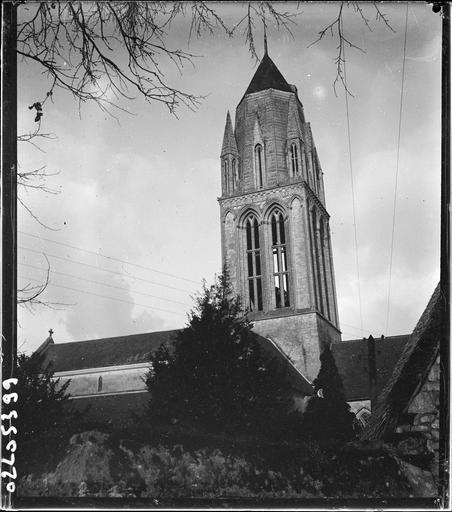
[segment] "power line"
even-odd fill
[[[362,312],[361,289],[359,269],[358,245],[357,238],[356,213],[355,204],[354,181],[352,159],[351,137],[349,113],[348,94],[346,69],[345,48],[344,49],[344,59],[343,63],[344,69],[344,81],[345,87],[344,89],[346,109],[347,125],[348,141],[349,161],[351,182],[352,202],[353,217],[354,233],[355,255],[356,270],[358,283],[358,292],[359,304],[360,320],[361,330],[364,331],[363,326]]]
[[[405,75],[406,47],[408,22],[408,9],[409,5],[407,1],[406,5],[405,24],[402,70],[401,84],[398,131],[397,150],[396,161],[396,171],[394,191],[393,206],[392,229],[389,268],[388,291],[386,322],[385,332],[387,336],[388,331],[390,310],[391,281],[392,277],[392,271],[393,253],[395,233],[396,206],[397,200],[398,177],[399,169],[400,142],[401,138],[402,112]]]
[[[160,311],[172,314],[181,316],[186,314],[184,314],[173,311],[168,310],[161,308],[150,306],[134,302],[103,295],[78,289],[56,284],[48,282],[48,286],[57,287],[72,291],[78,292],[98,297],[103,298],[136,306],[141,306],[148,309]],[[31,281],[40,282],[40,280],[24,276],[19,276],[23,279]]]
[[[341,321],[341,325],[343,325],[350,328],[360,331],[368,333],[369,331],[365,329],[361,328],[348,324],[345,323]]]
[[[126,291],[145,296],[169,302],[186,306],[191,307],[190,304],[185,303],[149,294],[142,292],[135,291],[125,287],[122,287],[100,282],[81,277],[66,273],[53,270],[49,270],[51,273],[61,275],[80,280],[94,284],[116,289]],[[19,265],[39,270],[46,271],[46,269],[32,265],[24,263],[19,263]]]
[[[62,246],[81,251],[90,254],[102,257],[107,259],[125,264],[146,270],[189,282],[199,284],[199,282],[194,280],[179,276],[169,273],[138,264],[129,262],[115,257],[101,254],[98,252],[86,249],[76,246],[61,242],[59,242],[28,233],[21,231],[18,233],[28,236],[48,242]]]
[[[181,288],[163,284],[154,282],[137,276],[134,276],[130,274],[126,274],[86,263],[77,261],[72,259],[50,254],[46,252],[40,251],[22,246],[18,246],[19,249],[26,250],[34,253],[41,254],[46,254],[46,255],[57,259],[84,266],[98,270],[121,276],[122,277],[130,278],[171,289],[188,293],[192,293],[192,290],[183,289]]]

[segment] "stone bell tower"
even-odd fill
[[[288,84],[266,51],[236,111],[234,128],[228,111],[221,154],[222,194],[220,198],[222,252],[223,264],[227,264],[235,292],[241,296],[257,333],[270,338],[280,347],[308,379],[315,379],[320,366],[319,356],[324,347],[341,340],[337,308],[328,214],[325,202],[323,175],[309,123],[305,121],[304,111],[295,86]]]

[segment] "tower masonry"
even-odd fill
[[[266,51],[236,111],[234,128],[228,111],[221,153],[222,194],[220,199],[222,258],[228,268],[235,292],[241,296],[257,333],[270,338],[278,345],[308,379],[315,379],[320,366],[319,355],[325,346],[341,340],[338,316],[328,214],[326,208],[323,175],[309,123],[305,119],[303,108],[294,85],[288,84]]]

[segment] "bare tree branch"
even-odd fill
[[[42,295],[46,290],[50,280],[50,264],[46,255],[44,254],[47,264],[46,277],[44,283],[37,285],[31,285],[29,282],[25,287],[18,289],[18,298],[17,300],[18,304],[24,306],[32,312],[38,306],[44,306],[49,308],[59,310],[72,304],[68,304],[57,302],[53,302],[42,299]]]
[[[21,172],[19,170],[17,174],[18,178],[18,185],[27,189],[31,189],[40,190],[47,193],[51,194],[56,195],[60,193],[60,191],[49,187],[46,184],[46,179],[49,177],[56,176],[60,172],[50,173],[46,171],[46,166],[41,167],[31,171]]]
[[[346,82],[345,71],[345,49],[347,45],[350,48],[355,49],[365,54],[365,50],[352,42],[345,36],[343,20],[343,10],[345,5],[348,9],[351,7],[357,12],[367,28],[372,31],[370,23],[359,2],[343,2],[340,3],[337,17],[328,25],[318,32],[318,38],[309,45],[308,48],[321,41],[327,35],[333,37],[337,37],[338,42],[337,51],[338,52],[334,62],[336,66],[336,75],[333,84],[334,91],[337,97],[337,84],[340,82],[344,88],[345,92],[353,96],[348,87]],[[387,18],[380,10],[376,2],[371,2],[376,12],[376,21],[382,21],[390,30],[394,31]]]

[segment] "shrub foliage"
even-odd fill
[[[204,285],[203,291],[196,299],[196,304],[190,315],[189,323],[178,335],[173,346],[163,346],[151,356],[151,369],[147,376],[147,385],[151,395],[149,412],[153,418],[205,428],[211,431],[275,436],[287,432],[297,421],[297,414],[293,412],[292,390],[276,361],[269,358],[262,349],[258,338],[251,330],[252,325],[242,311],[240,299],[234,296],[226,269],[210,288]]]
[[[67,391],[69,380],[63,383],[58,379],[53,379],[53,372],[50,365],[44,366],[44,356],[34,353],[30,355],[22,354],[18,355],[17,377],[18,381],[16,388],[19,398],[17,405],[17,410],[20,421],[20,428],[18,432],[19,439],[25,441],[35,438],[47,433],[56,434],[64,432],[76,417],[67,402],[69,398]]]
[[[354,424],[356,419],[354,414],[350,411],[350,407],[346,401],[342,380],[340,376],[331,351],[329,347],[325,348],[320,356],[321,366],[318,375],[313,384],[317,395],[310,399],[303,417],[303,432],[310,438],[323,442],[335,441],[344,442],[352,440],[355,436]]]

